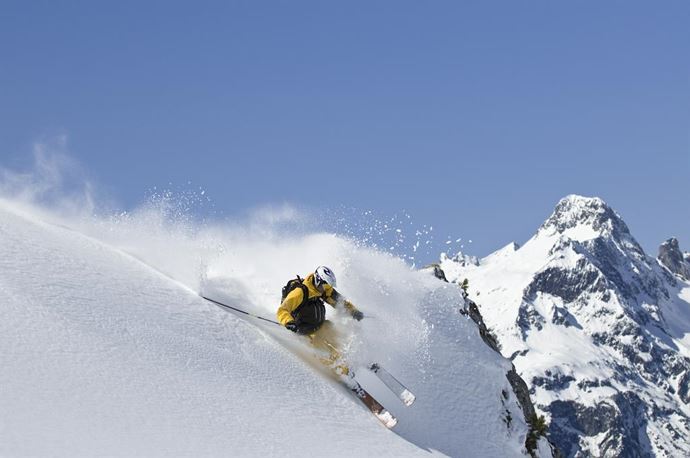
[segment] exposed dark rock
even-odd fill
[[[545,408],[552,414],[550,435],[568,457],[574,456],[578,453],[587,453],[580,447],[580,436],[594,437],[603,433],[603,440],[598,444],[603,456],[632,457],[651,457],[652,453],[646,433],[646,405],[634,392],[622,392],[616,394],[609,400],[601,402],[593,406],[585,406],[574,401],[555,401]]]
[[[439,279],[445,282],[448,282],[444,272],[441,267],[438,263],[433,263],[425,267],[425,269],[432,269],[433,273],[434,276]]]
[[[552,323],[568,327],[572,326],[582,330],[582,326],[578,322],[574,315],[571,314],[566,308],[562,307],[554,307],[553,313],[551,319]]]
[[[608,387],[612,386],[610,381],[606,380],[601,380],[598,379],[594,380],[582,380],[577,383],[578,388],[583,390],[588,391],[592,388],[596,388],[604,386]]]
[[[513,352],[509,358],[508,359],[512,361],[517,357],[520,356],[524,356],[530,351],[526,349],[525,350],[517,351]]]
[[[525,419],[528,420],[537,414],[536,413],[533,404],[529,395],[529,390],[525,381],[517,373],[514,367],[506,374],[506,376],[515,393],[524,415]]]
[[[566,302],[571,302],[578,298],[585,290],[594,291],[598,290],[603,291],[603,286],[599,286],[594,290],[594,286],[599,278],[599,272],[593,269],[587,269],[583,259],[578,262],[578,270],[576,271],[554,267],[550,267],[538,273],[525,291],[524,296],[526,300],[533,300],[539,292],[562,298]]]
[[[500,354],[500,346],[497,339],[486,326],[482,316],[476,303],[470,299],[466,299],[467,309],[461,309],[459,313],[467,315],[477,324],[481,338],[487,345],[495,351]]]
[[[560,372],[553,373],[549,370],[547,370],[544,377],[537,376],[532,378],[532,383],[534,386],[538,386],[550,391],[555,391],[564,389],[569,387],[570,383],[576,380],[574,377],[560,373]]]
[[[647,419],[645,414],[646,412],[646,404],[640,399],[638,395],[632,392],[622,392],[615,395],[613,398],[618,408],[619,413],[617,419],[615,431],[609,433],[602,450],[606,451],[611,450],[620,450],[620,456],[633,457],[649,457],[654,456],[650,447],[650,440],[646,432]]]
[[[684,403],[689,404],[690,402],[690,371],[686,371],[680,379],[678,385],[678,389],[677,391],[679,396]]]
[[[520,307],[516,322],[521,332],[523,339],[525,339],[530,329],[536,328],[537,330],[541,330],[546,322],[545,318],[540,314],[539,314],[531,303],[523,303]]]
[[[671,272],[686,280],[690,280],[690,262],[686,258],[687,254],[683,254],[680,249],[678,241],[676,238],[671,238],[662,243],[659,249],[658,260],[664,266]]]
[[[596,332],[591,334],[591,338],[596,345],[609,347],[620,352],[627,361],[631,363],[632,367],[621,366],[616,368],[617,375],[623,382],[625,377],[636,380],[645,380],[655,385],[664,388],[669,393],[677,391],[668,383],[669,379],[674,378],[681,374],[690,372],[690,359],[676,353],[670,349],[664,348],[653,342],[651,337],[629,319],[621,319],[607,332]],[[632,343],[626,343],[619,337],[633,337]]]
[[[639,291],[636,284],[631,284],[625,281],[621,272],[620,259],[621,255],[620,248],[609,239],[601,237],[596,238],[577,245],[577,250],[586,257],[587,261],[593,265],[603,274],[606,284],[600,284],[600,288],[605,289],[613,289],[611,285],[615,285],[615,288],[619,294],[626,298],[631,298]]]

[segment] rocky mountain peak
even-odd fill
[[[690,311],[686,286],[678,276],[690,263],[674,238],[661,246],[658,262],[645,254],[619,215],[601,199],[570,195],[558,202],[553,213],[542,225],[536,235],[517,250],[510,245],[482,259],[479,266],[469,266],[450,259],[441,260],[450,282],[468,278],[471,299],[476,299],[487,327],[495,333],[505,355],[509,355],[520,375],[529,383],[536,409],[549,417],[551,437],[566,456],[690,456],[690,448],[684,440],[690,433],[690,360],[685,336],[690,328]]]
[[[673,237],[662,243],[659,249],[658,259],[660,263],[668,269],[668,270],[686,280],[690,280],[690,262],[686,259],[687,253],[681,252],[678,240]]]
[[[571,229],[581,226],[587,227],[598,233],[610,234],[617,238],[623,235],[629,236],[630,232],[622,218],[601,199],[597,197],[587,197],[576,195],[569,195],[559,201],[550,217],[540,227],[539,232],[554,233],[562,234]]]

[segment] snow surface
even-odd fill
[[[409,268],[400,260],[330,234],[280,235],[264,225],[198,228],[171,224],[158,209],[148,208],[111,218],[67,217],[15,201],[0,200],[0,427],[0,456],[402,456],[431,455],[500,457],[522,455],[527,427],[504,374],[511,365],[481,342],[475,324],[456,312],[462,301],[457,288]],[[386,429],[353,396],[322,369],[303,340],[278,326],[226,312],[199,297],[196,291],[273,319],[282,284],[296,273],[305,274],[319,264],[328,264],[338,273],[340,288],[367,316],[358,323],[331,309],[328,317],[348,333],[346,353],[363,385],[400,420],[393,432]],[[362,366],[372,361],[380,362],[418,396],[413,406],[407,408]]]

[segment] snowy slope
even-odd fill
[[[0,455],[5,456],[250,456],[406,456],[444,454],[451,456],[514,456],[523,454],[526,426],[505,374],[511,365],[483,344],[473,323],[457,313],[461,300],[456,287],[445,286],[423,273],[411,271],[402,261],[327,234],[286,239],[256,230],[219,228],[189,232],[167,227],[151,212],[104,220],[68,220],[19,203],[0,200],[0,421]],[[368,316],[358,324],[331,310],[328,317],[349,331],[348,356],[355,368],[373,360],[381,362],[417,393],[417,403],[405,408],[361,369],[362,383],[401,420],[393,433],[385,429],[350,394],[319,369],[304,344],[287,331],[227,313],[196,296],[197,289],[240,307],[271,317],[277,305],[279,287],[294,273],[306,273],[319,263],[330,264],[340,275],[341,288]]]
[[[449,281],[469,280],[469,296],[478,303],[487,324],[498,335],[504,355],[510,356],[521,375],[530,384],[537,408],[551,419],[551,437],[568,456],[583,452],[597,456],[677,456],[690,454],[690,410],[688,392],[690,377],[690,283],[676,277],[643,252],[620,217],[600,199],[569,196],[564,198],[534,236],[521,247],[511,244],[475,264],[464,262],[465,256],[442,257],[441,265]]]

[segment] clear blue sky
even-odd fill
[[[28,162],[32,142],[61,132],[69,136],[69,150],[124,207],[136,206],[151,187],[191,182],[205,188],[217,207],[231,214],[262,204],[289,202],[321,206],[352,206],[391,215],[405,208],[418,222],[433,224],[440,238],[448,234],[474,239],[472,254],[484,255],[512,240],[523,242],[548,215],[559,198],[571,193],[601,196],[622,214],[644,247],[655,254],[658,243],[670,235],[678,236],[684,249],[690,249],[690,4],[686,1],[648,2],[449,2],[368,1],[364,2],[293,1],[141,2],[3,1],[0,14],[0,164],[19,167]]]

